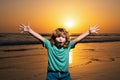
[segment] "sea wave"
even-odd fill
[[[0,45],[17,45],[32,44],[41,44],[41,41],[38,40],[33,37],[29,34],[25,34],[24,32],[24,34],[18,33],[0,33]],[[101,33],[103,34],[92,34],[88,36],[82,40],[79,42],[82,43],[94,42],[92,43],[97,42],[107,42],[120,41],[120,34],[118,33],[113,33],[115,34],[111,33],[113,34],[103,33],[105,34]],[[73,39],[80,35],[81,34],[74,34],[70,35],[70,38]],[[48,40],[50,38],[50,34],[40,34],[43,36],[47,38]]]

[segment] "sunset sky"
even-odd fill
[[[0,0],[0,33],[17,33],[21,32],[19,30],[18,25],[22,23],[25,24],[29,23],[32,29],[39,33],[50,33],[55,29],[58,27],[63,27],[65,28],[72,33],[82,33],[86,31],[88,29],[89,25],[96,25],[96,24],[100,25],[100,33],[120,33],[120,0]]]

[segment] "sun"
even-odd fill
[[[68,20],[67,22],[66,20],[66,26],[70,28],[74,26],[74,22],[72,20]]]

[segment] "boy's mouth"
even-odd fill
[[[62,44],[64,42],[59,42],[57,43]]]
[[[61,46],[63,45],[63,42],[58,42],[58,45]]]

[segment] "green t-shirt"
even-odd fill
[[[68,48],[60,48],[60,49],[56,47],[56,46],[51,44],[49,40],[45,39],[44,41],[44,45],[47,49],[48,53],[48,70],[53,71],[59,71],[68,72],[69,62],[69,55],[70,49],[74,47],[74,41],[73,40],[71,41],[70,42],[68,46]]]

